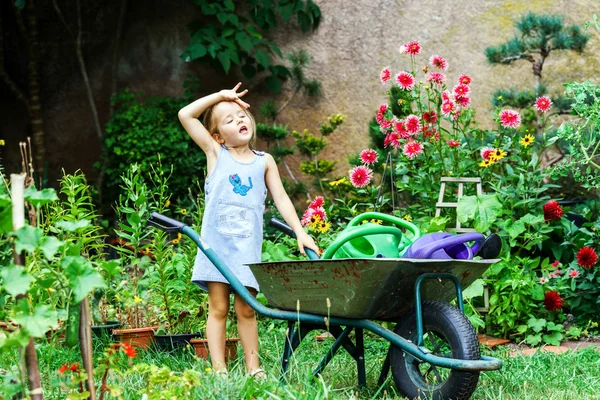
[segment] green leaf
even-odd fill
[[[463,298],[465,299],[469,299],[477,297],[482,296],[484,292],[484,281],[481,279],[477,279],[463,291]]]
[[[24,194],[25,200],[30,203],[35,207],[36,207],[51,203],[59,200],[55,190],[49,188],[38,191],[32,186],[30,186],[25,189]]]
[[[51,261],[60,248],[66,243],[61,241],[57,238],[53,236],[46,236],[41,239],[39,246],[40,251],[41,250],[48,261]]]
[[[194,60],[205,56],[207,52],[207,50],[206,46],[200,43],[193,43],[193,44],[189,46],[187,50],[191,59]]]
[[[41,304],[36,305],[32,314],[27,299],[22,299],[18,304],[17,308],[18,312],[14,317],[14,320],[31,336],[39,338],[45,337],[47,330],[58,327],[58,320],[56,311],[50,309],[50,306]]]
[[[561,332],[553,332],[549,335],[545,334],[543,335],[543,339],[545,343],[555,346],[560,346],[560,344],[563,338],[563,334],[559,333]]]
[[[539,215],[535,216],[531,214],[527,214],[519,220],[526,224],[533,225],[545,222],[543,215]]]
[[[438,216],[433,218],[429,221],[429,226],[427,226],[426,231],[427,233],[431,233],[436,232],[445,231],[447,223],[449,222],[449,218],[447,217]]]
[[[1,269],[0,270],[0,276],[2,279],[4,289],[12,296],[16,298],[18,295],[27,293],[30,287],[31,282],[35,280],[31,275],[29,275],[24,267],[15,265],[10,265]]]
[[[271,75],[266,78],[265,81],[266,86],[274,93],[278,94],[281,90],[281,80],[275,76]]]
[[[229,71],[231,65],[231,61],[226,51],[222,51],[218,53],[217,57],[223,68],[226,73]]]
[[[544,300],[544,290],[542,286],[540,285],[535,285],[532,289],[531,295],[532,295],[533,300],[535,300],[539,301]]]
[[[56,227],[57,227],[66,232],[74,232],[82,228],[84,228],[91,225],[91,221],[89,220],[84,219],[80,220],[74,221],[61,220],[57,222],[56,223]]]
[[[241,71],[244,76],[249,80],[253,79],[257,72],[255,67],[254,67],[250,65],[246,64],[241,67]]]
[[[511,238],[515,238],[519,236],[521,234],[526,231],[525,225],[524,224],[522,220],[519,220],[514,222],[511,220],[506,220],[504,226],[504,228],[507,232]]]
[[[109,277],[113,277],[119,274],[122,270],[122,269],[118,261],[119,260],[112,260],[108,261],[101,261],[99,264],[99,268],[104,271],[105,271],[108,276]]]
[[[547,321],[543,318],[537,319],[535,317],[531,317],[528,321],[527,325],[531,328],[537,333],[541,332],[544,328],[546,325]]]
[[[502,205],[498,200],[497,195],[481,195],[479,196],[463,196],[459,201],[457,209],[457,215],[460,222],[465,223],[472,219],[474,222],[474,228],[480,232],[486,232],[501,214],[502,212]]]
[[[257,49],[254,54],[255,57],[258,63],[265,68],[267,68],[270,64],[270,56],[261,49]]]
[[[528,335],[526,338],[526,343],[532,346],[536,346],[542,341],[541,334],[537,333],[539,334],[532,335]]]
[[[83,257],[79,256],[69,256],[63,258],[61,261],[61,266],[64,270],[69,280],[69,285],[73,290],[73,294],[75,303],[79,302],[89,294],[93,289],[105,287],[105,286],[102,276],[92,268],[91,263]]]
[[[254,47],[252,42],[246,33],[242,31],[240,31],[235,34],[235,38],[239,45],[242,49],[249,53],[252,49]]]
[[[43,231],[37,227],[33,227],[29,225],[26,225],[17,230],[16,235],[15,250],[18,254],[24,251],[31,253],[36,249],[40,241],[43,236]]]

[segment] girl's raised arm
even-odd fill
[[[218,155],[219,146],[217,142],[199,120],[199,116],[208,108],[213,105],[222,101],[233,101],[248,109],[249,105],[239,98],[243,96],[249,91],[245,90],[237,94],[237,91],[241,85],[241,81],[231,90],[225,90],[203,97],[184,107],[179,111],[178,116],[181,123],[194,142],[198,144],[207,155],[214,156]]]

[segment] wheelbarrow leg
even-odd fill
[[[366,386],[366,376],[364,352],[363,328],[359,328],[355,328],[356,348],[356,354],[355,359],[357,363],[357,368],[358,384],[360,388]]]
[[[337,332],[336,333],[331,332],[336,338],[335,342],[326,354],[317,367],[313,372],[313,376],[317,377],[316,376],[322,372],[342,345],[348,341],[348,334],[352,331],[353,327],[347,327],[342,331],[337,327],[335,327]]]
[[[289,321],[285,341],[283,354],[281,360],[281,376],[280,381],[285,384],[285,375],[288,368],[290,358],[295,349],[296,349],[307,334],[315,329],[321,329],[321,326],[307,323],[299,324],[299,328],[295,328],[295,321]]]

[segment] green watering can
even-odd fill
[[[386,214],[375,212],[368,212],[360,215],[351,220],[348,225],[338,236],[325,251],[321,257],[323,259],[366,258],[375,258],[379,257],[392,258],[399,258],[399,254],[421,236],[421,232],[417,226],[403,219]],[[395,226],[380,225],[369,222],[361,224],[363,221],[373,219],[382,220]],[[400,228],[404,229],[411,235],[406,235]]]

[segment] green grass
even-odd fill
[[[288,384],[284,386],[279,384],[279,359],[283,346],[285,325],[276,322],[269,331],[262,323],[260,330],[262,364],[269,374],[268,382],[255,382],[247,377],[244,369],[243,360],[240,356],[229,364],[229,377],[225,379],[215,376],[206,360],[195,359],[190,348],[169,354],[152,350],[140,351],[134,361],[166,366],[173,371],[195,370],[200,372],[200,385],[192,389],[188,399],[337,399],[361,398],[368,399],[402,399],[397,393],[390,374],[384,387],[375,387],[387,348],[387,342],[367,333],[365,337],[365,352],[367,363],[367,388],[359,389],[356,384],[356,365],[353,359],[342,350],[336,356],[318,379],[312,377],[311,372],[332,341],[320,343],[308,338],[300,347],[291,360]],[[548,399],[552,400],[575,399],[600,399],[600,359],[598,350],[589,349],[558,355],[540,352],[532,357],[511,357],[505,348],[495,351],[484,349],[485,354],[496,356],[505,360],[501,371],[482,373],[478,387],[472,399],[501,400]],[[61,388],[62,380],[57,371],[63,363],[80,361],[78,351],[63,348],[56,341],[52,343],[39,343],[37,347],[46,399],[62,399],[66,396]],[[121,376],[113,374],[109,380],[123,388],[125,399],[139,399],[141,391],[147,383],[140,374],[128,374]],[[17,352],[0,360],[0,367],[17,375],[16,363]],[[99,358],[106,343],[98,342],[95,346],[94,358]],[[119,362],[123,370],[127,369],[129,360],[124,359]],[[101,378],[96,376],[96,384]]]

